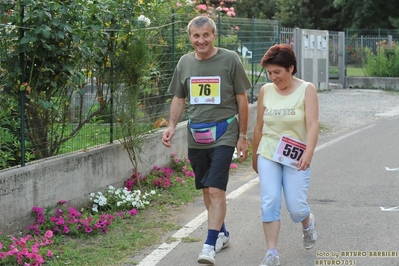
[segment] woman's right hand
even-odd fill
[[[253,170],[257,173],[258,173],[257,158],[257,154],[253,154],[252,157],[252,164]]]

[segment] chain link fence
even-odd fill
[[[61,28],[48,28],[42,24],[25,26],[24,17],[30,11],[16,4],[11,11],[7,5],[0,5],[1,11],[4,15],[0,25],[0,170],[18,166],[41,159],[86,149],[118,140],[121,123],[118,111],[122,90],[127,89],[125,81],[118,78],[124,70],[111,63],[117,59],[121,61],[127,55],[116,40],[122,40],[124,37],[137,34],[136,29],[113,30],[101,29],[96,36],[95,26],[81,24],[81,27]],[[187,36],[186,27],[192,16],[172,12],[160,23],[155,23],[145,29],[145,35],[151,37],[146,45],[152,51],[155,61],[147,67],[151,68],[150,74],[137,80],[145,79],[144,85],[138,92],[137,124],[145,124],[157,128],[167,126],[171,96],[167,93],[169,82],[180,56],[193,50]],[[269,47],[277,43],[293,44],[294,29],[281,27],[278,21],[220,16],[215,19],[218,29],[218,36],[216,46],[236,51],[241,58],[245,69],[253,85],[248,94],[250,103],[256,102],[256,92],[267,80],[266,74],[259,61]],[[392,45],[399,40],[399,31],[377,30],[346,30],[346,61],[348,65],[364,68],[365,46],[377,53],[381,42],[386,41],[386,45]],[[46,54],[34,54],[36,40],[33,33],[39,33],[57,43],[40,43],[41,47],[55,46],[54,50],[60,52],[59,58],[48,58]],[[329,60],[332,67],[336,66],[338,35],[331,32],[329,45],[330,55]],[[36,84],[46,81],[47,87],[38,87],[33,83],[27,84],[25,79],[32,76],[35,71],[40,72]],[[67,79],[64,90],[57,90],[62,78]],[[58,66],[66,69],[58,75],[51,75]],[[133,20],[133,14],[126,12],[124,20]],[[37,64],[48,64],[50,59],[54,70]],[[62,57],[62,49],[69,49],[68,57]],[[124,21],[113,21],[117,25],[123,25]],[[188,113],[184,113],[182,120],[186,120]],[[84,53],[90,47],[92,54]],[[67,65],[72,57],[74,64]],[[70,36],[81,36],[79,40]],[[32,95],[32,91],[36,93],[36,99]]]

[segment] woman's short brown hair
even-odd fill
[[[293,70],[292,75],[296,74],[297,70],[297,63],[295,54],[293,50],[290,45],[284,44],[275,44],[269,48],[261,60],[261,65],[264,67],[271,64],[276,65],[283,67],[288,71],[288,70],[290,66],[294,66]]]

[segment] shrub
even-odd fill
[[[377,54],[375,54],[368,48],[366,48],[367,62],[367,73],[369,76],[386,77],[399,77],[399,46],[393,42],[388,46],[385,40],[384,40],[377,43]]]

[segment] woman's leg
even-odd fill
[[[284,195],[288,211],[293,221],[297,223],[304,221],[306,223],[310,214],[310,208],[307,202],[307,197],[311,171],[309,167],[306,171],[299,171],[296,169],[286,166],[284,166],[283,173],[283,185]]]
[[[282,167],[280,164],[258,155],[258,169],[260,184],[261,203],[262,215],[263,228],[268,249],[276,249],[280,227],[280,219],[282,184]]]

